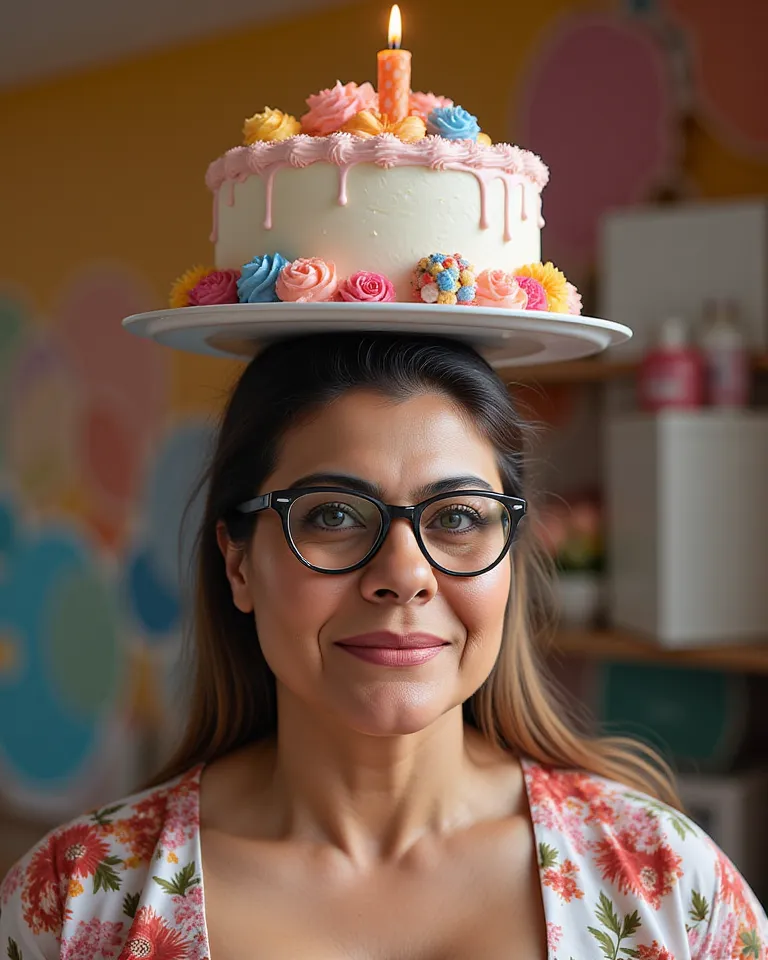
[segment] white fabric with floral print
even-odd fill
[[[628,960],[724,960],[729,957],[768,960],[768,918],[749,887],[720,849],[689,819],[662,803],[614,782],[584,772],[554,769],[524,759],[525,780],[535,831],[546,920],[549,960]],[[12,960],[100,960],[104,959],[205,960],[209,957],[199,834],[199,765],[180,778],[83,817],[46,835],[7,875],[0,889],[0,951]]]

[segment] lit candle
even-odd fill
[[[402,121],[409,113],[411,74],[411,52],[400,49],[402,37],[402,27],[399,7],[396,3],[392,8],[389,21],[388,48],[378,52],[378,78],[379,112],[392,123]]]

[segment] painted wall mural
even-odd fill
[[[147,771],[148,738],[161,750],[170,744],[184,714],[183,683],[179,663],[182,600],[180,571],[189,569],[192,537],[201,507],[194,503],[181,536],[181,520],[192,486],[201,472],[212,435],[207,417],[172,401],[172,357],[165,351],[125,335],[119,319],[153,304],[153,295],[139,275],[118,264],[93,265],[72,278],[49,317],[37,316],[33,302],[18,291],[5,290],[0,307],[0,797],[26,812],[52,821],[134,788]]]
[[[518,110],[523,142],[531,143],[546,160],[553,176],[546,189],[544,214],[547,224],[543,237],[546,258],[567,263],[574,274],[582,277],[595,263],[599,221],[606,210],[647,200],[669,178],[677,156],[676,116],[670,74],[661,49],[650,30],[631,18],[608,14],[566,16],[552,26],[539,45],[529,67]]]

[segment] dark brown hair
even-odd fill
[[[525,495],[523,470],[527,430],[503,381],[472,348],[449,339],[385,334],[346,334],[311,335],[274,343],[252,360],[235,386],[223,414],[213,455],[199,489],[206,491],[205,507],[196,547],[195,617],[192,632],[193,686],[189,720],[180,747],[155,782],[173,777],[199,762],[208,762],[246,743],[273,736],[277,724],[275,679],[262,654],[253,618],[236,610],[215,531],[223,519],[232,538],[247,544],[255,520],[236,519],[235,506],[255,495],[275,466],[281,440],[287,429],[351,389],[375,390],[397,402],[424,392],[439,392],[457,404],[494,447],[505,494]],[[513,584],[502,651],[489,678],[464,705],[464,718],[500,748],[520,753],[547,764],[590,771],[630,785],[679,806],[671,770],[649,747],[632,739],[589,736],[563,704],[563,694],[549,678],[538,648],[546,618],[541,596],[542,571],[531,536],[523,533],[512,552]]]

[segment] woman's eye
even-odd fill
[[[466,509],[446,509],[437,514],[430,526],[435,527],[441,530],[456,532],[466,531],[481,521],[480,516],[473,511]]]
[[[315,508],[307,519],[319,527],[333,528],[337,529],[346,526],[356,526],[358,519],[347,505],[328,504]]]
[[[440,517],[440,525],[446,529],[459,529],[465,517],[458,513],[452,512],[445,512]]]

